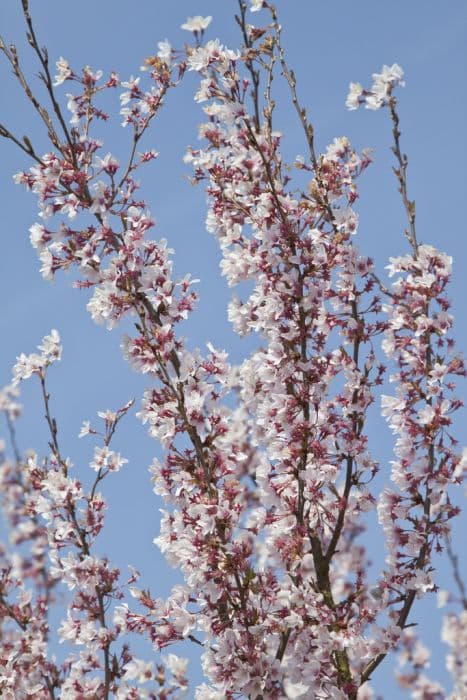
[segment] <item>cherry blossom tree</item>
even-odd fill
[[[35,31],[27,0],[21,0],[27,32],[47,100],[42,102],[15,46],[1,39],[0,48],[50,141],[46,154],[8,125],[0,122],[0,135],[19,149],[24,163],[14,180],[37,196],[40,212],[29,233],[45,280],[74,269],[77,289],[91,290],[87,308],[94,321],[112,330],[129,318],[133,331],[122,339],[123,356],[148,383],[136,414],[165,452],[149,466],[154,492],[166,502],[155,543],[185,580],[164,599],[133,569],[127,577],[103,555],[98,538],[105,523],[105,483],[128,462],[113,446],[114,434],[133,406],[133,401],[83,423],[80,436],[92,440],[95,454],[88,468],[75,467],[62,447],[47,376],[62,354],[59,332],[52,329],[32,354],[18,356],[10,383],[0,394],[7,430],[0,471],[3,510],[10,537],[0,547],[0,690],[4,698],[195,698],[199,700],[299,698],[374,698],[377,670],[394,650],[410,668],[397,676],[414,698],[467,697],[466,594],[450,538],[451,521],[459,512],[451,496],[463,481],[467,460],[452,431],[453,416],[461,406],[456,383],[466,370],[453,341],[448,289],[452,259],[421,239],[407,180],[408,160],[401,143],[398,96],[404,78],[400,65],[384,66],[367,87],[352,82],[347,98],[347,109],[385,110],[393,137],[394,172],[408,224],[400,239],[401,255],[388,261],[389,280],[358,247],[357,180],[372,163],[369,150],[357,154],[346,137],[336,138],[322,154],[316,149],[314,125],[300,99],[300,89],[283,47],[280,22],[274,6],[265,0],[236,3],[239,46],[232,49],[206,36],[212,17],[190,17],[182,27],[191,40],[178,50],[165,39],[144,62],[138,77],[124,78],[87,67],[78,72],[64,57],[52,62]],[[204,113],[199,146],[188,149],[184,161],[208,196],[206,226],[219,242],[222,275],[240,294],[233,297],[227,312],[236,334],[257,337],[255,349],[237,366],[207,339],[207,351],[192,350],[179,328],[197,304],[196,279],[173,277],[172,251],[164,239],[149,237],[155,221],[139,191],[138,172],[157,157],[144,138],[174,90],[183,90],[190,71],[200,78],[194,99]],[[436,591],[436,553],[451,560],[458,593],[442,594],[453,605],[442,626],[454,688],[446,690],[426,672],[430,653],[416,634],[417,600]],[[30,378],[41,393],[49,437],[49,452],[22,451],[16,440],[15,423],[21,413],[19,386]],[[304,153],[289,163],[282,152],[282,134],[276,129],[274,85],[283,80],[303,136]],[[372,451],[367,417],[373,405],[379,406],[395,439],[390,484],[381,489],[375,477],[380,466]],[[108,91],[119,91],[121,124],[128,134],[129,158],[114,155],[95,135],[95,126],[116,118],[101,107]],[[376,575],[371,571],[364,537],[370,513],[376,512],[387,561]],[[187,661],[171,651],[174,642],[201,647],[205,684],[188,688]],[[53,647],[54,634],[66,650],[61,658]],[[135,653],[143,640],[148,653]]]

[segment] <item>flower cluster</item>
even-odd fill
[[[395,63],[391,66],[384,65],[381,72],[373,74],[373,83],[371,89],[364,89],[360,83],[351,83],[346,101],[346,105],[350,110],[354,110],[363,104],[367,108],[373,110],[377,110],[387,105],[395,86],[404,86],[403,75],[403,71],[399,65]]]
[[[31,555],[16,558],[1,550],[0,610],[7,619],[0,654],[6,664],[0,688],[9,694],[71,697],[182,698],[187,686],[185,661],[170,653],[159,665],[132,654],[126,636],[138,633],[158,651],[184,639],[203,645],[202,665],[207,681],[195,690],[197,700],[252,698],[372,698],[367,680],[386,655],[402,643],[408,662],[420,669],[428,662],[424,650],[404,631],[415,598],[434,588],[432,555],[449,532],[449,521],[456,513],[447,489],[461,480],[466,467],[451,434],[452,413],[459,407],[452,378],[466,373],[449,336],[452,323],[446,293],[452,260],[431,246],[417,244],[412,203],[406,197],[404,159],[397,172],[411,228],[411,253],[391,260],[392,285],[387,289],[375,274],[372,258],[358,251],[357,179],[370,163],[369,152],[357,153],[346,137],[336,138],[321,155],[315,152],[314,130],[297,98],[294,75],[285,61],[275,9],[263,0],[251,0],[250,11],[269,10],[272,19],[266,28],[246,24],[246,4],[241,2],[238,20],[245,43],[242,51],[233,51],[216,40],[202,41],[212,17],[190,17],[181,28],[193,34],[195,44],[177,52],[166,39],[142,65],[150,88],[141,87],[143,75],[124,80],[86,67],[79,75],[61,57],[54,85],[78,84],[77,93],[68,93],[69,125],[56,104],[64,137],[49,129],[53,150],[15,178],[38,196],[41,221],[29,229],[46,280],[63,270],[76,270],[75,286],[93,291],[87,307],[94,320],[112,329],[131,316],[136,330],[122,340],[124,358],[149,381],[138,416],[165,451],[150,467],[154,491],[165,503],[156,545],[185,578],[165,600],[156,598],[133,571],[128,581],[95,549],[107,506],[98,485],[128,461],[110,445],[118,424],[133,404],[100,413],[102,432],[85,420],[80,434],[97,440],[86,477],[78,478],[69,460],[62,455],[45,385],[47,367],[62,354],[57,331],[52,331],[33,356],[20,355],[14,369],[14,385],[36,373],[41,381],[52,451],[45,459],[31,453],[1,466],[6,512],[15,532],[13,545],[31,543]],[[205,184],[209,203],[206,226],[219,242],[222,272],[229,286],[240,290],[227,311],[238,335],[257,334],[256,348],[238,367],[230,366],[227,353],[208,343],[206,352],[189,348],[178,327],[193,311],[197,298],[190,275],[175,280],[168,241],[148,238],[156,224],[138,190],[135,170],[158,155],[152,149],[138,154],[137,145],[170,91],[188,70],[200,75],[195,99],[205,113],[198,148],[190,148],[184,159],[194,169],[193,182]],[[392,369],[393,395],[383,397],[382,411],[397,439],[391,486],[376,494],[372,481],[379,467],[370,450],[367,417],[385,373],[376,349],[379,337]],[[308,155],[287,164],[282,154],[282,134],[274,128],[271,86],[276,64],[281,66],[304,132]],[[92,134],[93,121],[109,119],[97,104],[101,92],[122,87],[120,115],[134,137],[128,161],[105,151]],[[348,108],[390,106],[396,119],[392,90],[402,83],[402,70],[396,64],[375,75],[371,91],[352,83]],[[376,509],[389,547],[386,567],[372,583],[363,538],[369,511]],[[61,664],[48,660],[48,614],[57,586],[64,589],[69,604],[57,632],[62,643],[80,648]],[[14,388],[0,394],[0,405],[11,419],[17,415]],[[449,661],[459,685],[463,680],[454,650]],[[433,687],[418,673],[415,679],[421,694]],[[263,99],[258,82],[262,70],[268,87]],[[44,79],[55,99],[49,72]],[[397,128],[394,155],[400,154]]]
[[[412,629],[407,629],[404,633],[401,642],[402,651],[399,655],[399,663],[402,667],[406,665],[410,667],[410,671],[398,672],[396,676],[400,686],[405,689],[410,690],[412,698],[430,698],[430,700],[445,700],[446,696],[444,688],[439,683],[428,678],[424,672],[429,668],[431,655],[429,651],[419,639]]]
[[[410,589],[420,595],[434,586],[431,574],[430,555],[433,548],[440,547],[449,531],[449,521],[458,511],[451,503],[447,491],[449,484],[461,482],[465,468],[465,462],[455,448],[456,443],[450,432],[453,412],[462,404],[453,396],[455,376],[465,376],[463,360],[452,352],[452,341],[449,337],[452,321],[445,293],[451,270],[451,259],[431,246],[418,245],[415,254],[390,260],[390,276],[398,275],[392,285],[390,301],[384,308],[388,315],[388,325],[382,345],[386,355],[396,363],[397,371],[390,377],[396,388],[395,396],[382,396],[382,411],[396,436],[395,459],[392,465],[392,478],[398,490],[386,489],[381,498],[378,511],[388,542],[388,589]]]
[[[17,361],[13,368],[13,386],[16,386],[20,381],[28,378],[35,374],[43,377],[47,367],[61,358],[62,346],[61,348],[59,334],[57,330],[53,329],[49,335],[44,337],[41,344],[38,347],[40,354],[34,353],[26,356],[23,352],[17,359]]]
[[[467,611],[465,608],[459,615],[451,614],[447,615],[444,620],[442,632],[442,639],[448,645],[449,649],[447,657],[447,667],[451,674],[454,680],[454,686],[452,694],[450,696],[450,700],[454,700],[458,697],[462,697],[467,687]]]
[[[93,554],[94,542],[103,528],[106,503],[97,486],[111,472],[119,470],[127,461],[109,447],[118,423],[132,406],[132,400],[117,411],[105,411],[98,414],[105,424],[103,433],[87,425],[83,433],[100,436],[104,445],[95,447],[91,467],[97,474],[88,491],[73,474],[73,464],[60,453],[56,423],[49,411],[49,395],[46,389],[46,371],[51,362],[61,356],[58,333],[54,331],[40,344],[41,355],[22,356],[14,367],[15,383],[34,374],[39,375],[43,389],[44,407],[50,431],[52,453],[42,460],[32,451],[23,456],[15,446],[15,461],[1,458],[0,473],[3,512],[10,530],[10,544],[16,551],[12,553],[2,546],[0,553],[1,670],[0,691],[8,698],[24,697],[34,694],[41,698],[49,698],[59,691],[62,697],[107,697],[109,692],[122,699],[155,697],[151,685],[170,697],[183,697],[186,686],[186,662],[171,654],[154,669],[154,664],[137,658],[131,653],[126,641],[127,629],[122,626],[115,612],[113,625],[106,617],[110,605],[122,599],[139,575],[133,571],[127,583],[120,582],[120,572],[104,558]],[[79,650],[68,655],[60,663],[48,653],[50,630],[49,616],[59,597],[68,596],[67,611],[57,630],[59,641]],[[1,408],[7,416],[11,435],[14,441],[13,420],[19,416],[18,391],[13,385],[1,391]],[[124,639],[123,651],[117,654],[117,648]]]

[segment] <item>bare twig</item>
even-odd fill
[[[465,583],[463,579],[460,571],[459,558],[453,551],[451,541],[448,536],[446,539],[446,546],[449,559],[451,563],[452,569],[453,577],[458,588],[460,596],[460,600],[464,610],[467,610],[467,591]]]

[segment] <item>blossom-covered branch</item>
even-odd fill
[[[459,408],[453,378],[466,374],[461,358],[454,354],[447,291],[452,259],[416,238],[415,205],[408,197],[406,156],[402,152],[394,87],[403,84],[400,66],[383,67],[369,91],[352,83],[347,107],[388,108],[393,125],[395,170],[407,217],[409,253],[390,260],[391,286],[382,285],[371,257],[358,251],[357,179],[370,164],[369,152],[357,153],[346,137],[338,137],[320,154],[316,149],[314,125],[300,101],[295,74],[287,62],[276,9],[266,1],[239,2],[237,18],[243,44],[238,52],[204,36],[212,17],[193,16],[182,26],[195,40],[178,51],[166,40],[144,62],[141,75],[127,80],[86,67],[78,73],[61,57],[53,80],[46,49],[40,49],[26,2],[22,2],[30,40],[39,62],[52,113],[38,102],[26,78],[15,47],[0,45],[16,77],[48,131],[52,151],[40,157],[29,139],[22,140],[4,125],[0,133],[34,159],[34,165],[14,177],[38,196],[41,221],[30,228],[31,242],[38,252],[44,279],[74,268],[77,288],[93,290],[87,307],[93,319],[111,329],[130,316],[136,330],[123,339],[124,357],[149,382],[138,415],[165,453],[150,466],[155,491],[166,503],[156,544],[185,579],[164,601],[136,583],[136,573],[123,585],[118,570],[93,551],[106,506],[97,486],[127,461],[109,446],[119,421],[131,406],[99,414],[105,426],[90,466],[96,475],[88,491],[72,475],[69,460],[62,456],[45,380],[47,366],[61,355],[57,332],[44,339],[39,355],[20,356],[14,369],[15,381],[39,375],[52,452],[43,462],[34,455],[4,470],[5,483],[20,481],[35,542],[44,539],[41,563],[47,596],[40,613],[29,614],[2,592],[1,605],[23,634],[29,634],[30,617],[41,622],[43,645],[35,663],[34,692],[51,698],[58,689],[72,697],[168,697],[186,689],[185,663],[170,654],[166,664],[173,677],[167,686],[162,667],[133,657],[124,637],[137,632],[158,650],[183,639],[202,645],[206,683],[195,689],[197,700],[247,698],[367,698],[372,673],[401,640],[412,664],[418,653],[406,630],[415,600],[435,587],[433,553],[441,549],[456,511],[447,488],[462,481],[466,464],[451,433],[452,414]],[[219,241],[222,273],[231,287],[250,290],[245,298],[233,297],[227,313],[237,334],[258,336],[257,348],[237,367],[229,365],[227,353],[207,342],[207,353],[191,349],[178,327],[194,310],[197,296],[190,276],[174,280],[168,241],[148,239],[155,222],[139,192],[135,171],[158,156],[154,150],[137,151],[142,139],[172,89],[179,88],[187,71],[201,79],[195,97],[206,115],[199,132],[201,147],[189,149],[184,161],[194,167],[193,182],[205,184],[209,203],[206,227]],[[394,394],[382,397],[382,409],[396,438],[391,486],[378,493],[373,480],[380,466],[372,453],[367,417],[386,375],[379,347],[387,354]],[[59,631],[62,640],[87,647],[77,661],[51,666],[47,659],[47,610],[53,603],[51,590],[61,582],[73,592]],[[273,86],[282,73],[303,133],[306,154],[287,164],[275,120]],[[120,88],[122,125],[131,131],[129,154],[121,160],[92,135],[95,122],[111,118],[99,106],[102,93]],[[385,567],[373,581],[363,538],[368,512],[377,509],[389,552]],[[247,10],[264,11],[265,26],[250,25]],[[56,91],[67,85],[67,117]],[[3,681],[10,692],[20,680],[13,675]],[[86,421],[80,434],[100,435]],[[146,681],[158,681],[162,690],[146,690]],[[7,390],[7,412],[14,414]],[[138,607],[124,595],[128,588]]]
[[[4,512],[7,516],[11,534],[10,544],[22,550],[22,555],[11,556],[7,550],[2,551],[2,573],[0,599],[3,619],[0,636],[3,665],[0,687],[7,698],[34,694],[41,698],[70,697],[171,697],[186,686],[184,662],[171,655],[166,662],[174,678],[168,681],[163,663],[155,671],[151,662],[145,662],[133,656],[126,641],[117,649],[127,630],[119,621],[118,607],[115,611],[113,624],[108,615],[109,609],[139,577],[135,570],[126,583],[120,582],[120,572],[92,550],[103,526],[106,503],[96,486],[111,472],[118,471],[126,461],[109,447],[119,422],[131,407],[131,401],[116,412],[108,411],[99,414],[104,421],[103,446],[95,448],[95,456],[89,467],[97,473],[87,493],[80,481],[72,476],[73,466],[68,458],[63,458],[59,445],[57,424],[51,413],[46,377],[48,367],[62,355],[57,331],[52,331],[39,346],[40,354],[20,355],[13,369],[13,387],[7,387],[2,394],[2,407],[10,422],[18,415],[15,384],[36,374],[41,384],[45,415],[50,435],[50,455],[42,460],[32,451],[23,459],[18,455],[15,462],[3,461],[0,470]],[[71,653],[60,663],[47,655],[51,633],[49,615],[64,593],[63,588],[69,591],[66,615],[57,630],[59,641],[86,649],[77,656]],[[152,682],[160,688],[161,696],[144,689],[136,689],[129,681]],[[98,431],[87,425],[82,434],[99,435]],[[30,543],[29,553],[24,551],[24,543]]]

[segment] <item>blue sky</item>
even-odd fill
[[[390,126],[385,112],[346,112],[344,102],[350,80],[370,84],[371,74],[396,61],[404,68],[407,86],[399,92],[403,147],[409,157],[409,190],[417,204],[418,238],[454,256],[454,275],[451,290],[460,348],[467,348],[465,259],[467,251],[464,217],[466,136],[467,5],[463,0],[411,2],[397,0],[384,4],[366,0],[350,3],[346,0],[278,0],[277,5],[290,65],[295,68],[300,95],[315,126],[318,147],[322,149],[336,136],[347,135],[357,149],[373,147],[374,163],[359,181],[361,197],[356,207],[360,217],[359,246],[383,267],[389,256],[405,252],[404,217],[391,168]],[[2,254],[0,258],[1,346],[0,383],[8,383],[11,366],[19,352],[32,352],[44,334],[57,327],[64,343],[63,362],[51,372],[51,390],[63,446],[83,474],[93,445],[77,438],[82,419],[92,419],[98,410],[118,407],[134,396],[137,404],[146,383],[127,367],[120,355],[120,329],[111,332],[94,325],[85,308],[87,295],[71,288],[71,279],[63,275],[50,285],[41,279],[35,253],[29,243],[28,228],[37,218],[36,198],[13,184],[11,175],[29,164],[11,144],[2,141],[0,183]],[[191,187],[185,177],[191,173],[181,160],[188,144],[195,144],[202,111],[191,101],[197,79],[190,77],[183,88],[171,96],[145,142],[160,152],[160,158],[141,175],[142,191],[158,224],[155,235],[166,237],[175,252],[175,270],[181,275],[190,272],[199,280],[200,304],[185,330],[191,345],[204,347],[207,340],[230,351],[233,362],[241,361],[249,345],[234,336],[225,317],[230,292],[219,275],[217,244],[204,230],[205,196],[201,189]],[[82,0],[78,3],[51,0],[30,2],[40,40],[48,46],[52,62],[62,55],[77,69],[86,64],[125,76],[135,75],[145,56],[154,52],[158,41],[166,38],[179,47],[188,36],[179,28],[187,16],[211,14],[214,18],[207,34],[236,49],[240,39],[233,17],[235,0],[180,0],[170,3],[148,0]],[[141,570],[153,591],[163,596],[178,578],[164,563],[151,541],[158,531],[159,502],[151,492],[147,467],[158,449],[133,414],[122,423],[115,443],[131,463],[106,483],[105,492],[110,504],[107,531],[101,542],[102,551],[124,569],[129,562]],[[1,95],[0,121],[31,138],[40,151],[48,149],[45,136],[3,62],[0,66]],[[32,382],[22,386],[26,411],[18,429],[20,445],[45,451],[47,439],[36,385]],[[5,41],[17,43],[27,69],[36,72],[24,37],[19,0],[1,0],[0,25]],[[444,650],[439,640],[439,617],[434,596],[414,611],[434,652],[433,675],[444,681]],[[287,155],[292,157],[305,150],[303,139],[283,88],[278,88],[278,129],[282,131]],[[381,420],[372,419],[373,440],[382,463],[383,483],[390,455],[391,439]],[[119,156],[128,151],[129,133],[117,126],[99,132],[109,150]],[[376,673],[373,686],[387,697],[402,697],[396,689],[388,691],[391,673],[387,666]],[[457,549],[461,549],[464,520],[456,523]],[[464,414],[457,424],[461,443],[466,441],[461,432]],[[369,542],[377,557],[380,539]],[[448,581],[448,571],[441,566],[440,580]]]

